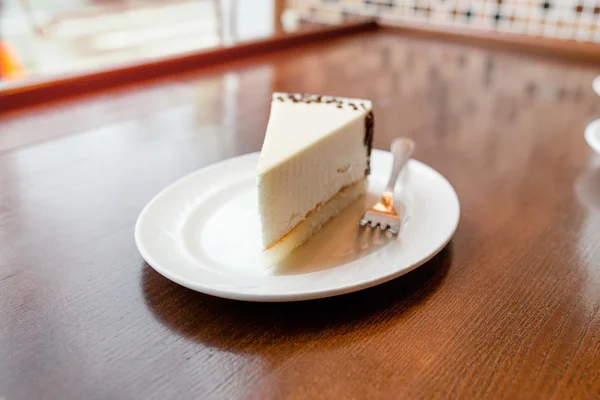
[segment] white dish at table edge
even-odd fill
[[[584,135],[586,140],[588,144],[595,152],[600,153],[600,119],[598,119],[593,121],[586,126]]]
[[[278,266],[270,266],[263,257],[260,238],[260,228],[256,200],[255,167],[259,156],[258,152],[229,159],[196,171],[178,180],[157,194],[140,213],[135,228],[135,240],[140,253],[149,265],[163,276],[185,287],[214,296],[238,300],[268,302],[295,301],[322,298],[353,292],[386,282],[409,272],[428,261],[445,247],[457,229],[460,213],[458,197],[449,182],[435,170],[416,160],[410,160],[396,188],[396,207],[406,206],[403,227],[398,237],[382,236],[368,228],[359,228],[356,223],[364,211],[378,200],[391,171],[392,157],[389,152],[373,149],[368,193],[333,219]]]

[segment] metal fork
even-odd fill
[[[370,209],[365,212],[359,223],[360,226],[369,226],[373,228],[377,227],[383,230],[387,230],[395,235],[399,233],[401,225],[402,216],[394,208],[393,194],[395,185],[399,175],[409,160],[415,147],[414,141],[406,138],[399,138],[392,141],[391,150],[394,158],[392,172],[386,188],[380,201]]]

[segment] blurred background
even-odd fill
[[[596,0],[281,0],[0,0],[0,66],[2,73],[0,85],[33,77],[99,69],[121,64],[198,51],[310,29],[320,26],[334,25],[365,18],[376,18],[387,23],[414,24],[424,27],[450,27],[476,31],[497,31],[509,34],[531,35],[573,42],[600,42],[600,1]]]
[[[270,0],[219,0],[3,0],[0,12],[0,36],[2,40],[2,52],[4,79],[22,79],[27,76],[45,75],[101,68],[122,63],[137,61],[230,45],[243,40],[255,40],[271,36],[282,30],[293,31],[296,27],[293,19],[285,18],[282,7],[285,2]]]

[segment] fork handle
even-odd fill
[[[415,142],[406,138],[396,138],[391,145],[391,151],[394,158],[392,172],[385,191],[390,197],[393,195],[396,182],[400,173],[406,165],[410,158],[415,147]]]

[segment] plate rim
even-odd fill
[[[349,284],[327,289],[307,290],[300,292],[273,294],[266,293],[260,294],[237,291],[224,290],[214,286],[191,280],[166,268],[149,253],[141,238],[141,224],[151,208],[162,196],[173,188],[192,178],[197,174],[209,172],[220,167],[225,164],[237,162],[245,158],[256,157],[261,152],[252,152],[226,159],[197,169],[177,179],[155,194],[152,198],[143,208],[137,218],[134,231],[134,239],[139,252],[147,264],[161,275],[175,283],[192,290],[213,296],[233,300],[253,302],[292,302],[326,298],[346,294],[370,288],[392,280],[411,272],[429,261],[441,252],[453,238],[459,225],[461,212],[460,201],[455,189],[445,176],[425,163],[411,158],[410,162],[418,164],[436,174],[447,183],[456,203],[456,216],[450,233],[445,241],[427,256],[406,268],[398,269],[374,279],[364,279]],[[373,153],[378,153],[384,156],[391,157],[391,153],[384,150],[373,149]]]

